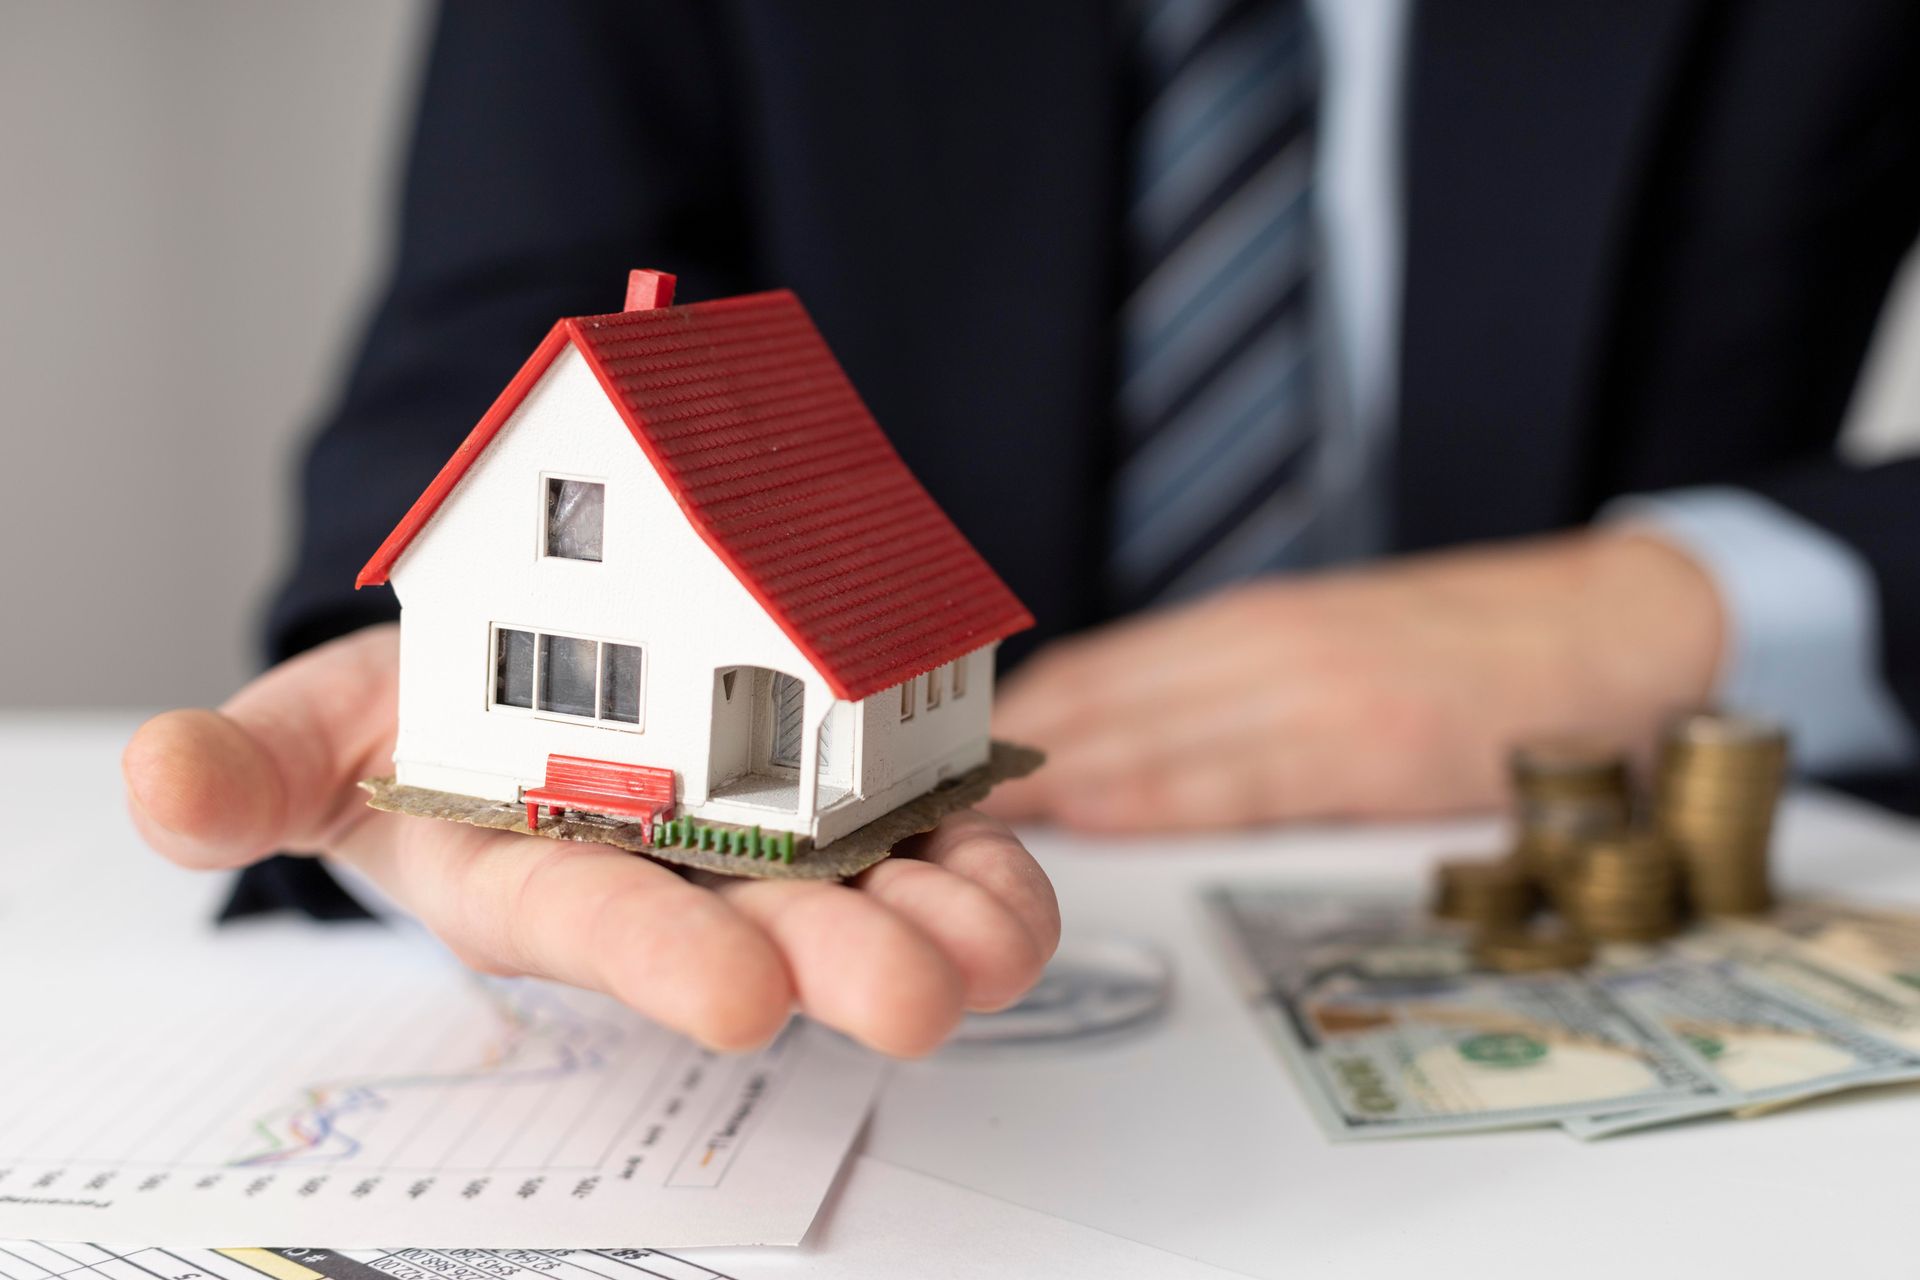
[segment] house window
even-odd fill
[[[644,654],[641,647],[590,638],[495,627],[491,707],[531,711],[545,717],[560,717],[611,727],[638,729],[642,724]]]
[[[550,476],[545,478],[544,554],[553,557],[597,562],[602,559],[605,489],[602,483]]]
[[[594,715],[598,644],[592,641],[563,636],[542,635],[539,639],[539,682],[536,692],[536,704],[539,710],[570,716],[589,717]]]
[[[608,643],[600,646],[604,665],[600,687],[600,714],[602,719],[637,725],[640,719],[641,651],[637,646]]]
[[[915,680],[909,679],[900,686],[900,718],[903,722],[913,719],[915,708]]]
[[[535,637],[533,632],[501,628],[496,631],[496,666],[494,696],[495,705],[532,709],[533,702]]]
[[[963,658],[951,664],[951,687],[952,697],[957,700],[965,696],[967,689],[967,659]]]
[[[941,704],[943,688],[942,687],[943,673],[937,669],[926,674],[924,678],[925,692],[925,703],[930,712]]]

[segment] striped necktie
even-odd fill
[[[1121,318],[1117,418],[1120,434],[1112,494],[1108,571],[1111,600],[1123,610],[1183,599],[1255,574],[1301,564],[1314,510],[1312,483],[1318,431],[1308,287],[1315,249],[1310,200],[1319,61],[1304,0],[1146,0],[1133,15],[1134,68],[1139,78],[1126,229],[1126,295]]]

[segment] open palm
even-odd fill
[[[398,648],[396,628],[375,626],[271,669],[217,711],[171,710],[144,724],[127,748],[124,764],[134,821],[154,848],[185,867],[236,868],[283,849],[326,855],[359,871],[433,930],[469,965],[489,973],[542,976],[601,991],[715,1048],[739,1051],[772,1038],[794,1007],[884,1052],[911,1057],[936,1048],[966,1009],[1002,1008],[1030,988],[1058,940],[1059,920],[1052,888],[1037,864],[1004,825],[974,812],[955,815],[848,884],[690,875],[605,845],[543,839],[370,810],[355,783],[388,770],[394,739]]]

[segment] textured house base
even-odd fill
[[[956,777],[817,850],[802,837],[791,863],[710,849],[649,846],[643,825],[589,814],[543,819],[537,832],[528,832],[524,805],[396,784],[390,777],[362,780],[372,808],[411,816],[456,821],[499,830],[607,844],[669,863],[727,875],[761,878],[845,879],[883,860],[899,841],[930,830],[949,814],[979,802],[998,782],[1027,775],[1039,767],[1044,757],[1035,749],[994,741],[987,763]]]

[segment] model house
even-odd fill
[[[635,271],[624,313],[560,320],[359,575],[359,586],[391,582],[402,604],[397,784],[512,804],[557,787],[555,769],[634,774],[660,779],[678,817],[830,841],[986,762],[996,644],[1032,619],[901,462],[796,297],[784,291],[671,307],[672,276]]]

